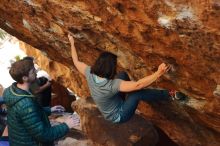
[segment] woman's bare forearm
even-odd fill
[[[72,59],[74,63],[75,64],[78,60],[79,62],[78,57],[74,43],[71,42],[71,49]]]
[[[73,37],[69,34],[68,36],[71,46],[71,54],[73,62],[78,71],[84,75],[85,75],[85,73],[86,67],[89,66],[84,63],[78,60],[78,57],[74,43],[74,41]]]
[[[149,86],[150,85],[158,79],[161,75],[160,76],[159,72],[156,72],[151,75],[145,77],[137,81],[137,83],[139,87],[139,88],[143,88]]]

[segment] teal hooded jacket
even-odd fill
[[[33,97],[34,96],[30,93],[17,87],[15,82],[10,87],[6,88],[3,94],[3,97],[5,102],[7,106],[7,120],[10,146],[39,146],[46,145],[48,146],[52,144],[54,140],[56,140],[62,137],[66,134],[67,134],[69,130],[68,126],[64,123],[55,126],[51,126],[48,116],[50,115],[50,108],[45,108],[41,107]]]

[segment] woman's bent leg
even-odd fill
[[[128,94],[128,98],[125,100],[123,106],[122,104],[121,119],[120,123],[128,121],[134,114],[140,100],[147,101],[147,102],[151,102],[165,100],[169,100],[170,96],[169,97],[169,92],[166,90],[148,89],[143,89],[138,91],[132,92]]]
[[[165,100],[169,100],[170,98],[169,91],[167,90],[150,89],[149,89],[143,89],[141,90],[129,93],[128,97],[129,96],[133,95],[132,96],[134,97],[138,96],[138,98],[145,101],[150,102]]]
[[[137,97],[139,96],[130,95],[132,96],[128,96],[128,97],[124,102],[121,108],[121,113],[120,111],[121,118],[120,123],[122,123],[128,121],[134,114],[138,104],[141,99],[139,98]]]

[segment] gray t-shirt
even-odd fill
[[[97,106],[104,117],[107,120],[114,122],[119,122],[120,120],[120,116],[119,111],[123,102],[122,98],[118,96],[113,96],[116,95],[119,91],[119,87],[122,80],[120,79],[106,80],[108,79],[101,81],[103,82],[97,83],[95,81],[95,77],[96,75],[90,73],[91,69],[91,68],[89,65],[86,69],[85,73],[87,81],[90,91],[92,97]]]

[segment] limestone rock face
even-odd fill
[[[158,141],[158,135],[156,131],[150,122],[145,121],[144,119],[139,116],[135,115],[129,122],[121,124],[114,124],[107,121],[106,121],[98,110],[94,103],[89,100],[90,99],[85,100],[81,99],[83,100],[78,100],[74,102],[73,102],[72,106],[77,113],[79,113],[81,121],[82,129],[86,134],[94,143],[94,145],[107,146],[134,146],[132,145],[141,146],[155,146]]]
[[[51,106],[60,105],[62,105],[65,109],[66,111],[71,112],[72,112],[71,103],[72,102],[76,100],[76,97],[74,95],[70,94],[68,90],[63,86],[56,82],[52,82],[52,101]]]
[[[171,71],[159,80],[153,87],[172,88],[180,90],[191,97],[187,105],[183,105],[176,103],[172,103],[153,105],[142,104],[138,107],[145,117],[155,122],[171,138],[180,145],[219,145],[220,129],[220,62],[220,2],[216,0],[203,1],[199,0],[160,0],[154,1],[150,0],[134,1],[110,0],[106,1],[94,0],[83,1],[81,0],[74,1],[60,0],[15,0],[11,1],[5,0],[1,0],[0,5],[0,27],[25,42],[41,50],[41,54],[50,60],[39,60],[46,68],[51,69],[51,74],[64,85],[69,87],[75,92],[82,97],[88,97],[88,89],[85,81],[81,75],[76,71],[71,60],[70,47],[67,37],[68,32],[73,33],[76,43],[77,51],[81,60],[90,65],[94,62],[95,58],[103,51],[110,51],[118,55],[119,68],[127,71],[133,79],[138,79],[147,75],[155,71],[161,62],[169,63],[172,67]]]

